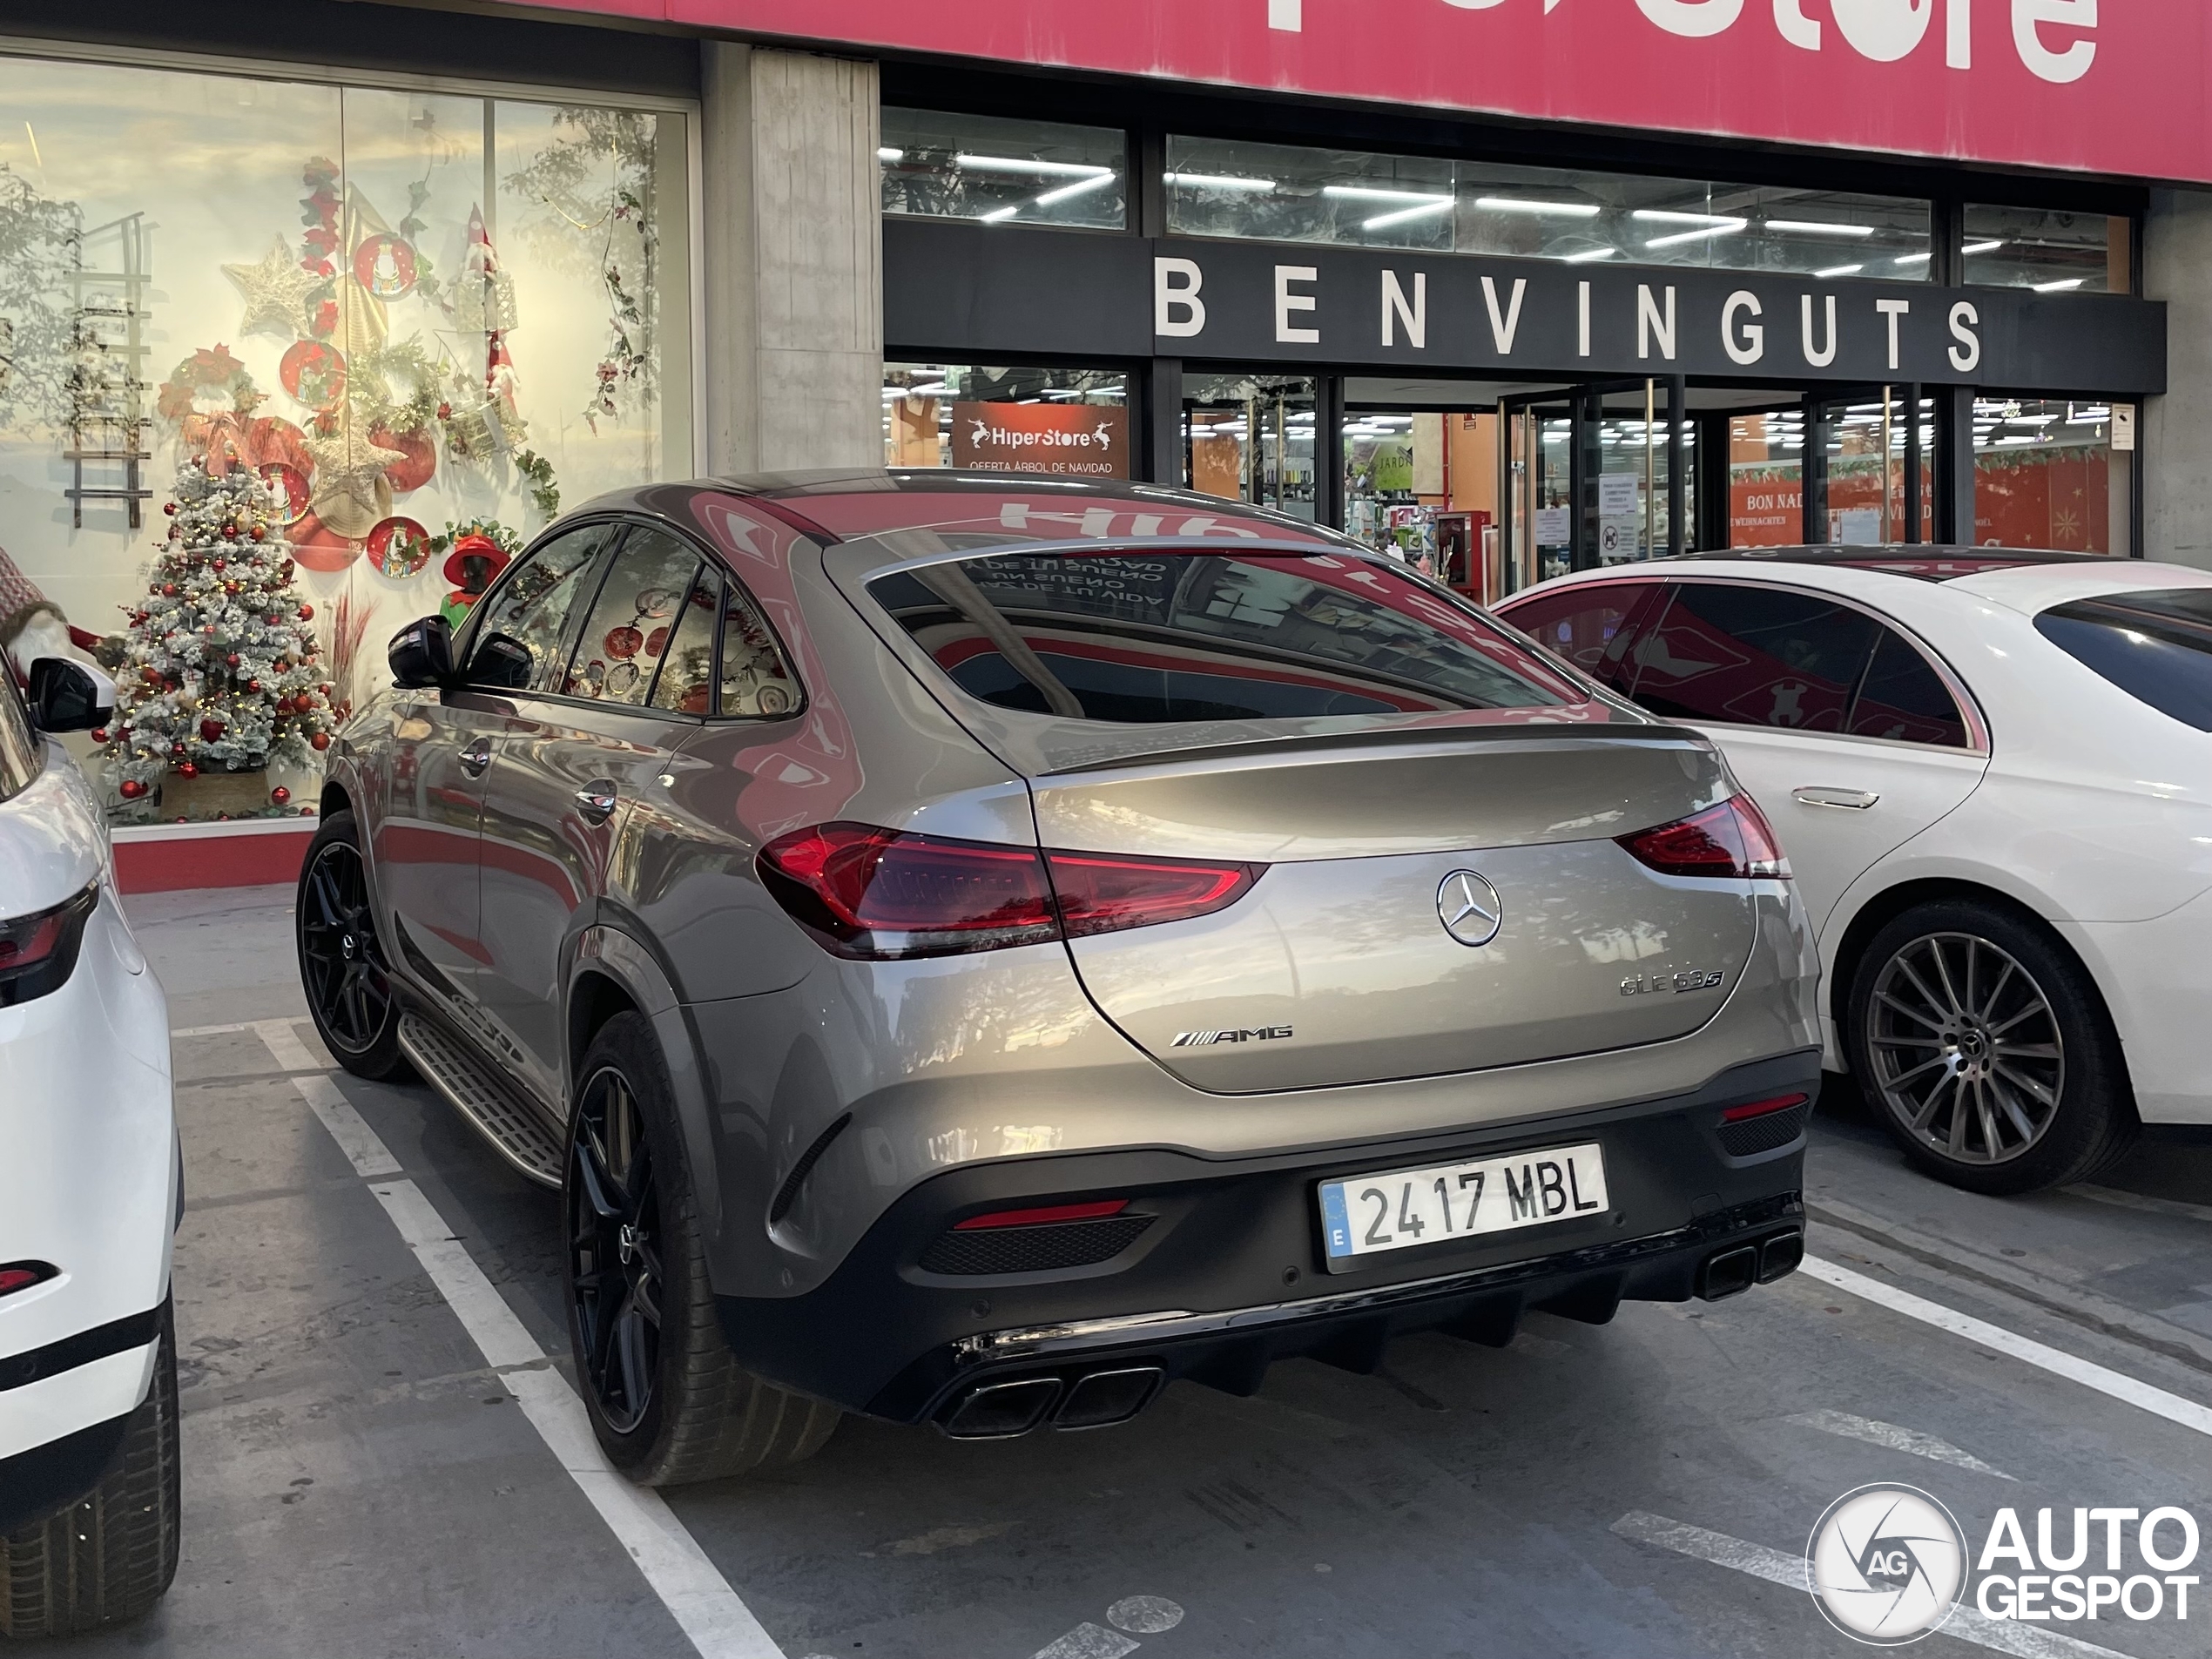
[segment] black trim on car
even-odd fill
[[[0,1539],[61,1512],[89,1495],[100,1483],[124,1446],[132,1413],[120,1415],[0,1460]]]
[[[125,1317],[21,1353],[0,1358],[0,1393],[62,1374],[107,1357],[151,1344],[159,1338],[162,1310],[158,1305],[144,1312]]]

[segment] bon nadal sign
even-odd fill
[[[2212,182],[2212,125],[2205,85],[2212,62],[2212,7],[2203,0],[534,0],[534,3],[752,35],[1621,127],[1699,133],[2180,181]]]

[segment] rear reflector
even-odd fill
[[[1130,1201],[1124,1198],[990,1212],[962,1220],[954,1225],[954,1231],[1027,1226],[1099,1219],[1117,1215],[1126,1209]]]
[[[911,834],[840,821],[792,832],[763,846],[757,861],[764,883],[784,907],[835,954],[854,959],[885,960],[996,949],[1187,919],[1226,907],[1249,889],[1264,866],[1052,851]]]
[[[43,1264],[32,1263],[17,1263],[0,1267],[0,1298],[39,1284],[54,1276],[55,1270]]]
[[[1721,1121],[1724,1123],[1734,1123],[1786,1110],[1805,1104],[1810,1097],[1801,1092],[1727,1108],[1723,1112]]]
[[[1648,867],[1674,876],[1731,879],[1790,879],[1791,872],[1772,829],[1755,803],[1748,796],[1737,795],[1691,817],[1619,838],[1619,844]]]

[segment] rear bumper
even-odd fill
[[[1603,1322],[1622,1300],[1684,1300],[1705,1291],[1701,1278],[1716,1257],[1802,1232],[1800,1191],[1806,1106],[1776,1120],[1750,1156],[1735,1156],[1720,1136],[1721,1110],[1730,1104],[1817,1090],[1818,1053],[1811,1049],[1730,1070],[1696,1094],[1589,1113],[1270,1157],[1215,1161],[1161,1149],[1009,1159],[954,1170],[912,1189],[886,1212],[824,1285],[800,1297],[718,1298],[725,1331],[742,1364],[849,1410],[903,1422],[947,1419],[981,1386],[1039,1378],[1066,1386],[1102,1370],[1141,1371],[1251,1393],[1275,1359],[1305,1355],[1370,1370],[1393,1337],[1430,1328],[1502,1343],[1528,1307]],[[1326,1271],[1315,1186],[1325,1179],[1588,1142],[1603,1146],[1612,1206],[1600,1215],[1380,1256],[1350,1272]],[[956,1221],[987,1211],[1108,1197],[1130,1200],[1110,1258],[1045,1271],[948,1271],[943,1241]],[[1767,1264],[1788,1271],[1794,1246],[1782,1246]],[[970,1256],[955,1264],[983,1269],[1007,1264]]]
[[[2212,1069],[2205,1064],[2203,1029],[2212,1008],[2212,959],[2202,948],[2208,928],[2212,928],[2212,893],[2157,919],[2131,922],[2071,924],[2062,930],[2096,970],[2123,1042],[2140,1116],[2148,1123],[2212,1125]]]

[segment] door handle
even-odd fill
[[[492,745],[488,738],[480,738],[461,752],[458,759],[462,770],[472,779],[481,777],[490,764],[492,758]]]
[[[1817,786],[1802,786],[1793,791],[1793,797],[1798,803],[1810,806],[1865,812],[1876,806],[1881,798],[1878,793],[1847,789]]]
[[[617,787],[611,779],[593,779],[576,792],[574,798],[580,815],[592,824],[604,824],[614,813],[618,804]]]

